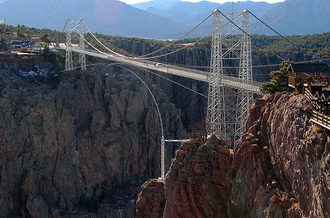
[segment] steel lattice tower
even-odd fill
[[[239,72],[231,76],[235,76],[242,82],[252,82],[252,70],[251,39],[249,36],[250,23],[249,22],[249,11],[245,10],[240,16],[244,16],[242,21],[243,29],[240,28],[240,34],[233,35],[233,32],[227,32],[223,35],[221,34],[220,15],[222,13],[217,10],[214,13],[211,54],[211,69],[209,75],[209,89],[208,98],[207,121],[207,130],[209,135],[214,134],[219,137],[220,136],[225,139],[231,139],[233,143],[240,137],[246,121],[250,105],[253,95],[249,92],[238,89],[238,90],[229,87],[225,87],[222,81],[225,74],[230,72],[224,70],[224,63],[231,62],[231,63],[235,60],[239,61]]]
[[[78,26],[79,42],[79,49],[85,49],[84,31],[84,24],[83,19],[80,19]],[[86,70],[86,58],[85,54],[83,54],[79,53],[79,63],[81,67],[81,70]]]
[[[239,77],[243,82],[248,83],[252,83],[252,56],[251,41],[251,37],[249,36],[250,32],[250,24],[249,17],[250,13],[248,10],[244,10],[242,14],[243,16],[243,27],[244,33],[242,34],[241,53],[240,60]],[[238,90],[237,109],[238,107],[237,113],[236,136],[240,136],[243,131],[244,131],[246,122],[248,115],[251,103],[253,99],[253,94],[242,90]]]
[[[65,70],[67,71],[71,71],[73,70],[73,66],[72,49],[72,30],[71,25],[72,27],[72,21],[69,20],[71,19],[67,19],[66,26],[65,25],[66,35],[66,55]]]
[[[213,29],[212,36],[211,59],[211,65],[210,72],[208,78],[209,86],[208,97],[207,120],[207,130],[208,134],[214,134],[217,136],[221,136],[226,137],[225,124],[224,120],[225,118],[225,113],[224,90],[224,86],[222,82],[223,74],[222,49],[220,29],[220,14],[219,10],[215,10],[214,13]]]

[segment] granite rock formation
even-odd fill
[[[233,165],[236,175],[233,181],[232,193],[230,200],[236,208],[236,212],[248,211],[250,215],[276,217],[280,216],[301,217],[328,217],[330,212],[330,186],[329,182],[330,164],[329,160],[330,144],[329,131],[316,126],[310,120],[311,112],[313,108],[311,101],[304,96],[284,93],[271,96],[266,100],[258,102],[251,112],[247,125],[247,131],[238,145],[235,154]]]
[[[135,205],[135,199],[140,189],[141,184],[148,178],[157,177],[160,173],[160,126],[157,111],[150,95],[141,82],[124,72],[121,68],[116,68],[121,74],[115,74],[112,68],[110,76],[95,72],[78,72],[65,75],[63,79],[56,87],[38,83],[31,83],[11,72],[5,71],[0,71],[0,217],[79,217],[87,213],[91,217],[98,217],[102,214],[111,217],[134,217]],[[158,87],[150,87],[157,99],[165,124],[165,137],[176,138],[185,137],[186,133],[180,121],[180,111],[174,108]]]
[[[258,100],[252,109],[246,127],[246,131],[237,144],[232,159],[229,151],[220,141],[212,137],[205,144],[194,141],[183,144],[177,152],[165,181],[165,191],[166,205],[163,210],[164,217],[312,217],[330,217],[330,203],[330,177],[330,134],[328,130],[319,127],[310,122],[311,112],[313,108],[312,103],[305,96],[286,93],[279,93]],[[145,192],[140,193],[138,201],[147,193],[148,187],[144,187]],[[148,213],[141,217],[151,217]],[[139,204],[136,209],[140,209]]]
[[[152,179],[143,184],[142,189],[138,197],[139,201],[137,201],[137,217],[162,217],[163,212],[166,200],[165,198],[165,194],[164,183],[160,182],[159,183],[157,179]]]
[[[164,204],[160,215],[164,213],[164,217],[226,217],[227,206],[226,202],[230,195],[231,183],[231,171],[232,153],[224,141],[217,139],[214,135],[205,143],[199,139],[192,140],[182,145],[177,151],[165,180],[165,191],[158,192],[151,187],[162,187],[163,183],[155,181],[149,181],[143,185],[142,190],[137,201],[137,213],[138,217],[156,217],[150,212],[154,210],[149,208],[154,205],[159,205],[159,201],[162,197],[154,198],[163,192]],[[155,200],[152,203],[145,201],[147,198]],[[150,196],[154,196],[152,199]]]
[[[164,213],[166,217],[226,217],[226,204],[223,204],[229,196],[231,184],[230,179],[230,169],[232,158],[230,151],[225,142],[218,140],[214,135],[204,144],[197,141],[193,141],[189,143],[183,144],[177,152],[175,159],[172,163],[170,170],[166,177],[165,184],[165,190],[166,204]]]

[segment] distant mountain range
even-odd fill
[[[279,32],[285,35],[302,35],[320,33],[326,32],[330,32],[330,0],[286,0],[286,1],[273,7],[261,16],[261,19],[271,26]]]
[[[250,1],[238,2],[235,3],[229,2],[222,4],[206,1],[202,1],[194,3],[185,1],[175,0],[155,0],[153,1],[133,4],[134,7],[142,9],[150,13],[159,15],[175,21],[181,23],[185,23],[189,20],[192,20],[196,17],[206,16],[211,13],[216,9],[218,9],[223,12],[240,12],[246,9],[248,9],[255,14],[259,16],[277,4],[271,4],[264,2],[254,2]],[[195,24],[201,21],[202,20],[198,20]]]
[[[239,12],[247,9],[273,28],[284,35],[316,34],[317,33],[330,32],[330,0],[289,0],[279,3],[271,4],[264,2],[256,2],[248,1],[232,3],[232,2],[221,4],[205,1],[195,3],[178,0],[154,0],[148,2],[133,4],[133,6],[144,10],[150,13],[159,15],[175,21],[189,27],[197,24],[215,9],[218,9],[223,12]]]
[[[66,22],[67,18],[74,19],[78,19],[83,18],[89,27],[95,32],[112,35],[153,38],[159,38],[164,34],[169,34],[181,30],[184,26],[176,22],[166,18],[152,14],[119,1],[114,0],[33,0],[8,0],[0,5],[0,18],[5,18],[7,24],[14,25],[21,24],[32,27],[62,30]]]
[[[130,4],[133,6],[140,9],[145,10],[149,8],[154,8],[161,9],[165,10],[182,1],[180,0],[151,0],[153,1],[141,2],[143,3]]]
[[[156,38],[173,37],[181,35],[184,31],[197,24],[215,9],[226,12],[249,10],[283,35],[289,35],[310,34],[326,32],[330,32],[330,4],[329,0],[287,0],[281,3],[271,4],[263,2],[255,2],[249,1],[233,3],[230,2],[221,4],[204,1],[195,3],[176,0],[156,0],[132,5],[128,5],[116,0],[8,0],[0,0],[0,19],[5,18],[7,24],[15,25],[20,24],[33,27],[63,30],[67,18],[76,19],[84,18],[89,27],[95,32],[112,35],[128,36],[133,37]]]

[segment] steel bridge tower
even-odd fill
[[[73,34],[72,30],[75,29],[79,36],[79,49],[85,49],[84,28],[83,29],[84,24],[83,19],[80,19],[76,26],[74,26],[75,22],[74,20],[67,19],[66,26],[65,24],[66,36],[66,55],[65,70],[68,71],[72,71],[73,69],[73,65],[72,46],[72,42]],[[79,53],[79,62],[81,69],[82,70],[86,70],[86,58],[85,54],[83,54]]]
[[[235,60],[239,61],[239,70],[235,77],[242,82],[248,83],[252,83],[252,66],[251,43],[251,39],[249,34],[250,28],[249,16],[250,12],[246,10],[242,12],[243,20],[242,22],[243,28],[239,28],[241,32],[239,38],[237,34],[234,36],[230,33],[221,34],[221,21],[220,17],[221,13],[219,10],[214,10],[214,17],[212,37],[211,58],[211,67],[208,79],[209,83],[208,103],[207,114],[207,131],[209,135],[213,134],[226,140],[236,141],[240,136],[244,129],[253,95],[252,93],[240,89],[236,90],[230,87],[226,87],[223,83],[223,79],[226,72],[224,68],[224,62],[231,62]],[[229,42],[224,40],[231,34]],[[232,41],[236,38],[237,42]]]
[[[84,32],[84,23],[83,19],[80,19],[77,30],[78,30],[79,38],[79,49],[85,49],[85,45]],[[83,54],[79,53],[79,63],[81,67],[81,70],[86,70],[86,58],[85,54]]]
[[[66,53],[65,70],[67,71],[71,71],[73,70],[73,66],[72,49],[72,23],[74,22],[69,20],[71,19],[67,19],[66,26],[65,24],[66,36]]]
[[[224,97],[224,85],[222,82],[224,72],[223,71],[222,51],[222,47],[220,29],[221,22],[220,21],[220,12],[215,9],[214,14],[212,37],[211,57],[210,72],[208,78],[209,86],[208,97],[207,120],[207,130],[208,134],[214,134],[217,136],[227,137],[226,133],[225,122],[224,122],[226,115]]]
[[[243,16],[243,29],[244,31],[242,35],[241,50],[239,74],[239,78],[245,83],[252,83],[253,79],[252,72],[252,58],[251,37],[249,36],[250,32],[250,22],[249,17],[250,13],[248,10],[244,10],[242,14]],[[253,94],[245,90],[238,90],[237,109],[236,135],[238,137],[242,134],[245,129],[245,126],[247,119],[250,107],[253,100]]]

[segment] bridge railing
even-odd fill
[[[312,113],[312,117],[311,121],[329,130],[330,130],[330,116],[323,114],[315,110],[314,109]]]
[[[241,78],[236,77],[227,75],[223,75],[223,83],[231,88],[246,89],[255,93],[260,94],[261,94],[261,92],[259,88],[261,86],[261,82],[251,81],[246,81]],[[188,73],[192,73],[196,75],[200,75],[206,78],[201,80],[208,82],[207,76],[208,78],[208,71],[195,70],[195,69],[181,67],[179,66],[168,64],[159,63],[151,61],[146,61],[145,59],[144,63],[148,65],[154,65],[158,70],[165,69],[167,70],[161,70],[164,72],[169,72],[172,70],[177,70],[184,71]],[[175,74],[174,72],[171,74]]]
[[[162,72],[184,77],[190,78],[206,82],[208,82],[208,72],[189,68],[184,68],[179,66],[168,64],[159,63],[154,61],[146,60],[142,60],[137,58],[131,57],[119,56],[108,54],[98,52],[94,50],[84,49],[76,49],[72,48],[72,51],[77,52],[81,52],[85,54],[120,62],[126,64],[128,64],[148,69],[161,71]],[[240,78],[227,75],[223,75],[222,82],[225,86],[237,89],[243,90],[257,94],[262,94],[259,88],[261,84],[260,82],[252,81],[246,81]]]
[[[245,81],[244,79],[232,76],[225,75],[224,74],[223,79],[227,80],[231,80],[233,82],[237,85],[243,87],[241,88],[248,86],[246,85],[258,87],[258,91],[262,83],[261,82],[253,81]]]

